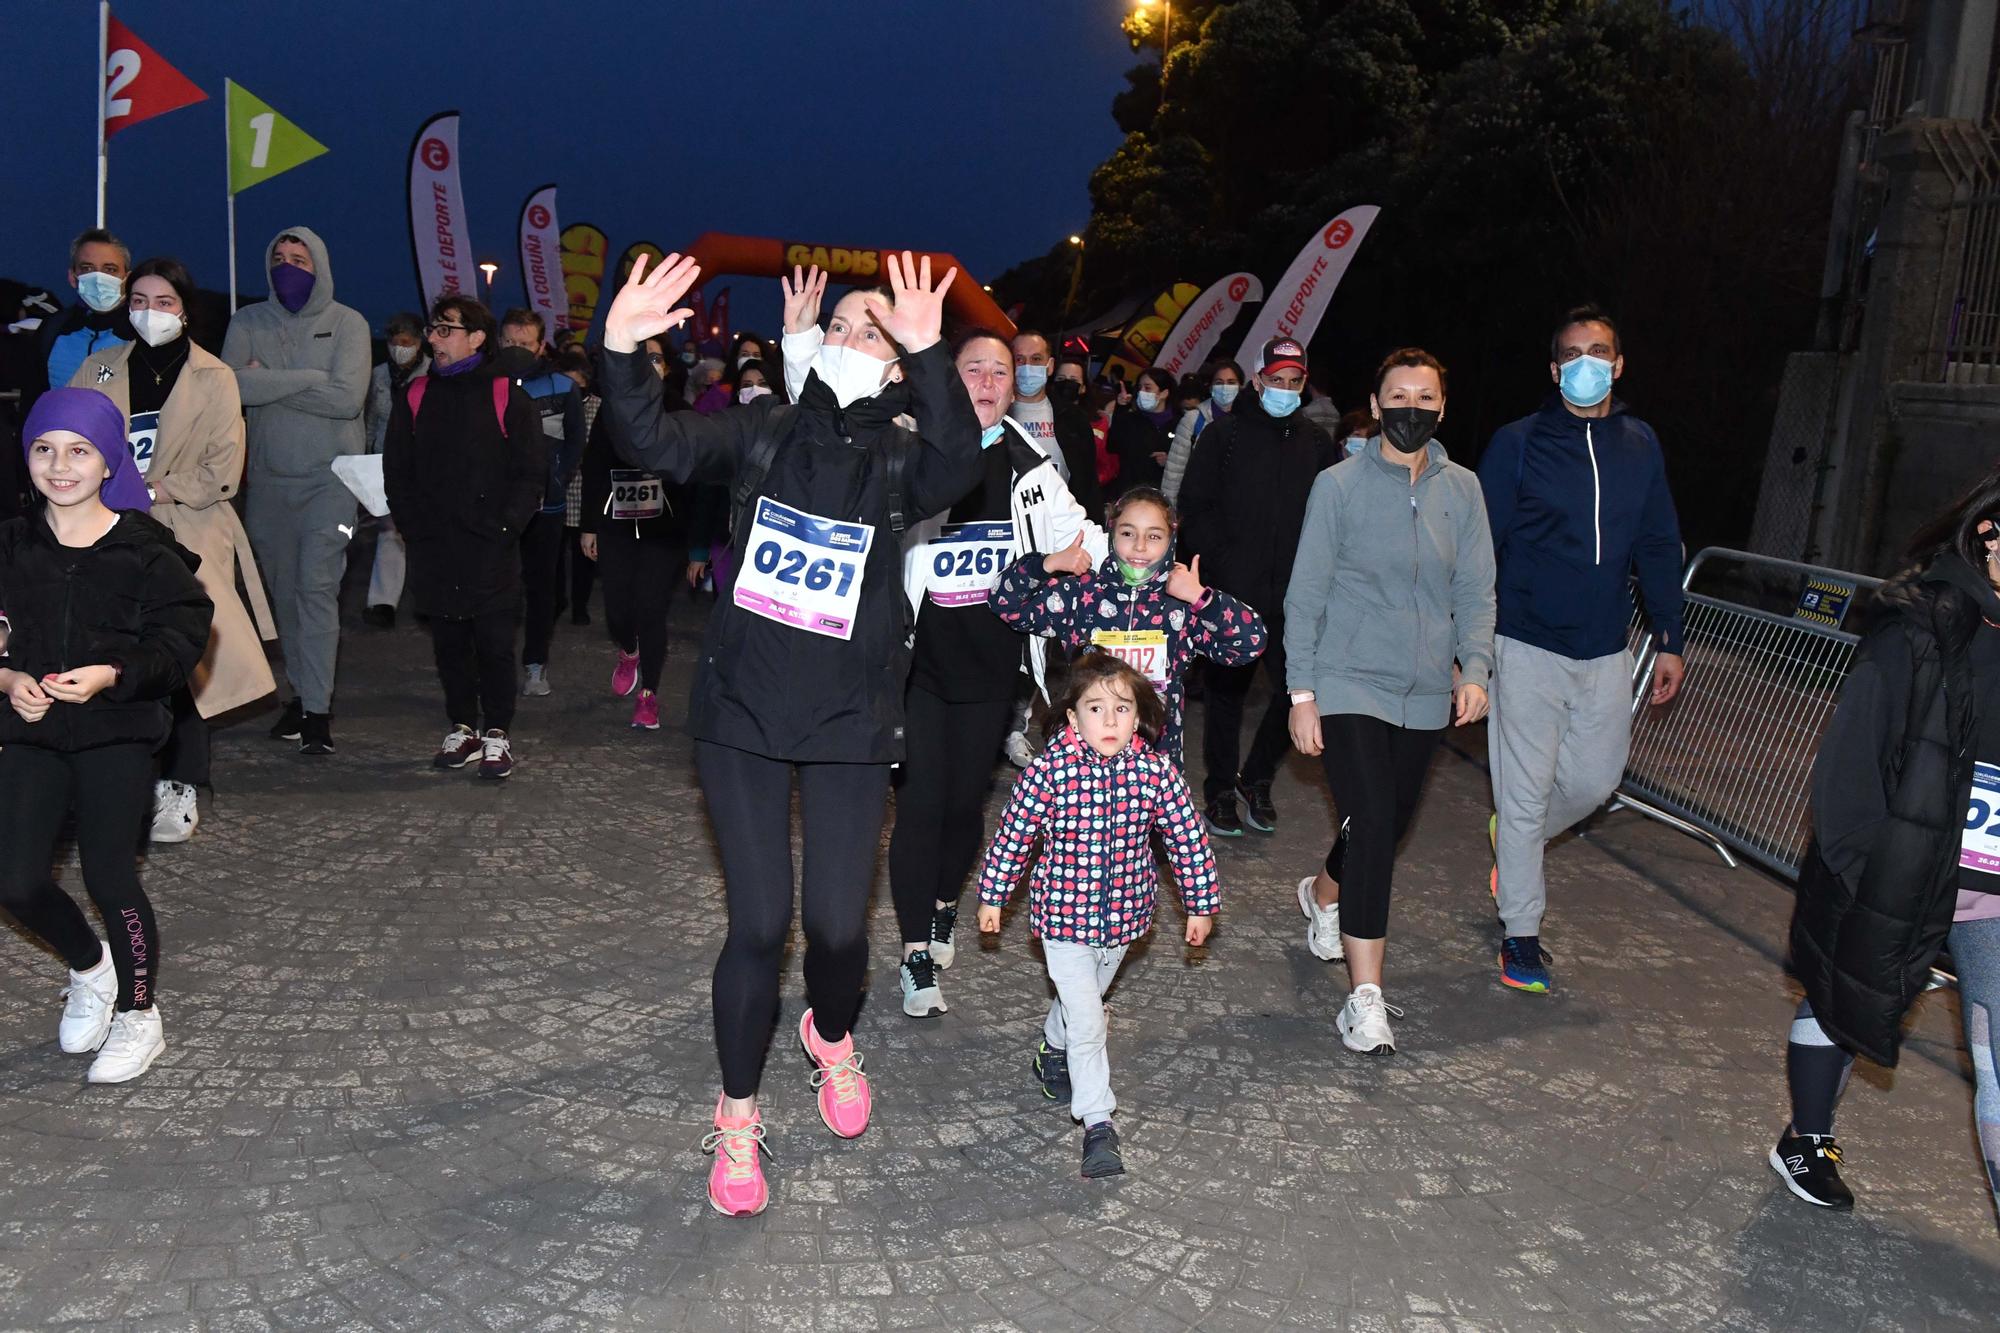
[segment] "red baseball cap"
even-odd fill
[[[1280,336],[1270,339],[1264,345],[1262,351],[1260,373],[1267,373],[1288,367],[1297,369],[1303,374],[1307,372],[1307,357],[1304,347],[1294,339]]]

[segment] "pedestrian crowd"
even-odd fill
[[[214,322],[185,266],[86,230],[67,256],[75,303],[31,292],[10,332],[7,376],[20,391],[19,452],[0,449],[0,906],[70,968],[58,1040],[102,1083],[138,1078],[164,1052],[158,927],[137,873],[137,843],[195,836],[214,720],[282,697],[271,735],[310,758],[334,755],[341,588],[356,532],[373,527],[364,622],[391,631],[407,607],[431,639],[446,730],[428,763],[500,782],[515,772],[518,702],[584,686],[552,677],[551,648],[564,612],[580,627],[600,586],[609,686],[639,734],[658,731],[672,598],[712,593],[685,719],[724,875],[728,930],[712,979],[719,1088],[707,1196],[722,1214],[756,1214],[769,1202],[760,1093],[796,902],[808,1003],[797,1032],[826,1128],[851,1139],[869,1127],[871,1084],[853,1029],[867,977],[867,910],[886,811],[902,1011],[914,1020],[945,1012],[963,888],[976,884],[978,931],[999,932],[1022,884],[1052,994],[1027,1070],[1080,1125],[1084,1177],[1123,1173],[1103,997],[1172,882],[1191,947],[1206,944],[1227,896],[1217,844],[1278,829],[1272,783],[1289,750],[1320,760],[1337,814],[1324,859],[1291,882],[1311,957],[1345,964],[1350,989],[1333,1025],[1346,1050],[1385,1057],[1398,1047],[1386,977],[1395,866],[1441,738],[1486,722],[1496,981],[1525,996],[1552,991],[1544,853],[1616,790],[1631,742],[1634,596],[1658,646],[1647,705],[1668,707],[1684,685],[1682,543],[1659,439],[1613,392],[1627,369],[1617,322],[1593,306],[1551,320],[1544,399],[1463,466],[1445,448],[1449,370],[1423,347],[1392,349],[1372,372],[1366,405],[1340,415],[1303,343],[1283,335],[1192,375],[1093,367],[1089,352],[1034,330],[945,329],[944,294],[963,276],[892,254],[885,285],[828,298],[825,274],[799,269],[784,281],[780,336],[703,339],[682,302],[702,279],[691,258],[635,263],[587,347],[535,314],[452,293],[380,327],[336,300],[329,246],[313,229],[287,227],[264,249],[270,296]],[[1832,1116],[1856,1055],[1894,1064],[1909,1003],[1947,944],[1961,982],[1982,1158],[2000,1198],[2000,1038],[1991,1019],[2000,984],[2000,472],[1920,532],[1861,647],[1813,775],[1814,830],[1789,943],[1803,993],[1786,1048],[1792,1114],[1769,1158],[1790,1192],[1820,1207],[1851,1207]],[[69,826],[108,942],[50,873],[58,839]],[[1188,699],[1202,699],[1200,796],[1184,777]],[[993,830],[985,807],[1001,755],[1020,770]],[[793,789],[805,847],[802,878],[790,858]],[[1259,674],[1269,696],[1242,732]]]

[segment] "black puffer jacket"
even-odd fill
[[[2000,618],[2000,599],[1961,558],[1947,554],[1918,577],[1901,578],[1882,589],[1877,626],[1862,643],[1815,762],[1813,780],[1814,838],[1804,862],[1790,935],[1791,964],[1823,1029],[1838,1042],[1888,1067],[1897,1062],[1904,1016],[1918,994],[1951,926],[1959,876],[1960,843],[1973,775],[1981,689],[1973,674],[1971,645],[1986,612]]]
[[[123,512],[109,532],[90,547],[72,548],[59,544],[39,508],[0,525],[0,603],[12,625],[4,666],[37,678],[78,667],[105,664],[121,669],[118,682],[81,705],[55,701],[40,721],[26,722],[0,700],[0,744],[24,744],[68,753],[122,743],[158,747],[168,734],[171,717],[165,700],[185,683],[207,649],[213,605],[193,573],[198,561],[160,522],[140,512]]]
[[[518,600],[521,584],[519,545],[524,528],[542,507],[550,454],[534,403],[518,386],[508,385],[504,434],[495,405],[496,370],[489,361],[459,375],[429,375],[419,413],[413,419],[406,390],[392,401],[383,450],[384,480],[390,511],[406,541],[413,600],[418,613],[458,620],[505,608]]]
[[[1216,418],[1195,443],[1179,495],[1182,558],[1203,557],[1203,582],[1228,592],[1260,610],[1268,618],[1282,611],[1314,478],[1344,456],[1330,436],[1299,409],[1282,418],[1271,418],[1255,395],[1245,391],[1227,415]]]
[[[665,411],[660,381],[642,355],[604,351],[599,381],[613,446],[622,458],[670,480],[733,486],[738,467],[771,438],[779,443],[758,494],[820,518],[873,526],[850,638],[845,640],[779,623],[733,604],[734,587],[720,589],[707,628],[690,704],[690,730],[696,738],[792,762],[893,763],[903,758],[903,702],[908,664],[909,607],[903,591],[900,544],[889,530],[886,460],[893,450],[907,453],[902,486],[909,524],[946,509],[980,482],[982,427],[943,344],[901,358],[906,382],[841,410],[816,374],[809,377],[796,408],[765,398],[709,416]],[[754,496],[733,539],[736,571],[744,570],[756,506]],[[920,433],[905,432],[890,419],[907,406]]]

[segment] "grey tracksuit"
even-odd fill
[[[325,244],[305,227],[291,227],[278,234],[298,236],[313,256],[315,281],[307,301],[295,315],[275,299],[251,306],[234,315],[223,346],[223,360],[234,369],[247,415],[246,526],[276,614],[288,680],[303,710],[313,713],[330,712],[339,639],[338,596],[347,546],[357,519],[357,501],[330,469],[335,457],[366,452],[363,411],[370,387],[369,331],[363,317],[337,302]]]

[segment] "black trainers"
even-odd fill
[[[1049,1100],[1067,1103],[1071,1099],[1072,1091],[1065,1050],[1051,1047],[1045,1039],[1040,1042],[1032,1063],[1033,1071],[1040,1082],[1045,1095]]]
[[[280,717],[270,730],[269,735],[275,739],[296,741],[300,739],[303,711],[299,699],[295,697],[284,705]]]
[[[1083,1140],[1081,1173],[1084,1179],[1095,1179],[1124,1174],[1125,1170],[1119,1150],[1119,1137],[1111,1122],[1105,1121],[1086,1127]]]
[[[1225,837],[1240,837],[1244,831],[1237,810],[1237,798],[1233,792],[1214,797],[1208,802],[1204,812],[1204,821],[1211,835]]]
[[[1237,792],[1245,806],[1244,821],[1252,828],[1262,833],[1274,833],[1277,816],[1270,797],[1271,784],[1267,782],[1238,783]]]
[[[308,755],[328,755],[334,753],[335,748],[331,735],[329,714],[302,713],[298,736],[300,753]]]
[[[1833,1135],[1802,1135],[1791,1133],[1789,1126],[1769,1155],[1769,1164],[1794,1195],[1816,1206],[1842,1211],[1853,1208],[1854,1197],[1839,1175],[1841,1151]]]
[[[950,968],[955,956],[954,934],[958,908],[954,906],[933,909],[929,953],[935,964],[939,969]]]

